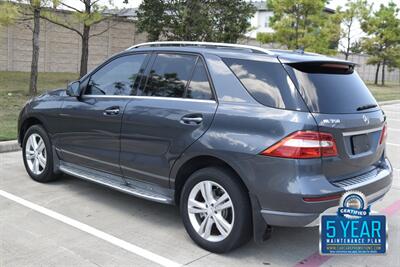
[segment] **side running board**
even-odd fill
[[[122,177],[109,174],[70,163],[60,161],[60,170],[65,173],[81,179],[89,181],[100,184],[125,193],[142,198],[153,201],[161,203],[170,204],[174,204],[173,192],[172,190],[164,189],[158,189],[157,186],[150,185],[139,181],[129,184],[125,183]]]

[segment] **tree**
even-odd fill
[[[149,41],[154,41],[158,40],[164,26],[164,18],[165,6],[162,0],[144,0],[140,6],[137,15],[138,20],[137,25],[139,32],[147,32]]]
[[[208,24],[211,29],[208,36],[205,38],[211,41],[234,43],[251,27],[249,21],[256,11],[256,8],[250,3],[240,0],[219,0],[211,2],[209,11],[211,15],[210,16],[211,22],[210,20]]]
[[[371,11],[372,5],[368,5],[367,0],[347,0],[345,7],[346,8],[343,12],[339,9],[336,11],[342,16],[342,25],[340,39],[343,40],[343,43],[339,43],[345,56],[346,61],[353,50],[357,50],[359,45],[354,39],[358,35],[354,33],[356,24],[359,19],[363,16],[365,17],[369,15]]]
[[[273,15],[270,19],[271,26],[275,33],[263,33],[258,35],[258,40],[261,42],[271,41],[272,40],[285,46],[289,49],[302,49],[314,52],[333,54],[336,53],[336,49],[340,35],[340,16],[337,14],[329,14],[323,10],[328,0],[268,0],[267,5],[268,9],[273,11]]]
[[[14,23],[18,16],[18,9],[16,5],[8,1],[3,1],[5,2],[0,2],[0,26],[7,26]]]
[[[29,28],[32,32],[32,54],[31,67],[29,89],[29,94],[34,96],[37,92],[38,67],[40,47],[39,48],[40,26],[40,18],[42,9],[50,4],[50,0],[18,0],[17,4],[11,1],[8,1],[2,4],[0,15],[0,23],[6,24],[17,23],[15,22],[25,23],[25,26]],[[33,27],[30,25],[33,20]]]
[[[400,47],[400,28],[399,9],[394,2],[390,2],[387,6],[381,4],[379,9],[370,16],[363,16],[361,23],[361,28],[368,36],[368,38],[363,38],[362,42],[362,46],[364,49],[370,56],[367,64],[377,65],[375,80],[376,85],[378,82],[378,74],[381,67],[382,69],[381,85],[384,85],[385,81],[385,70],[387,66],[391,68],[396,65],[398,55]]]
[[[144,0],[139,7],[138,13],[138,32],[147,32],[149,35],[149,40],[153,41],[161,39],[174,40],[205,41],[224,42],[236,42],[246,31],[250,25],[249,20],[256,10],[252,4],[242,0]]]
[[[96,33],[91,33],[91,27],[104,21],[111,19],[114,15],[110,14],[105,15],[106,6],[100,5],[98,0],[79,0],[84,6],[83,10],[69,4],[69,1],[65,0],[53,0],[53,7],[51,11],[46,12],[41,15],[41,18],[72,31],[78,34],[81,39],[81,49],[80,72],[80,77],[84,76],[87,72],[88,67],[89,47],[89,39],[102,34],[109,30],[113,25],[109,24],[105,29]],[[62,15],[56,12],[58,7],[63,7],[72,10],[73,14]],[[127,4],[127,1],[123,2]],[[83,27],[79,26],[83,25]]]

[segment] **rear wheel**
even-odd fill
[[[221,168],[209,167],[197,171],[191,175],[185,184],[182,191],[180,207],[184,225],[188,233],[195,242],[201,247],[215,253],[224,253],[238,247],[248,241],[251,236],[251,212],[249,200],[246,191],[240,183],[235,175],[228,171]]]
[[[31,178],[39,182],[48,182],[57,179],[58,175],[54,173],[53,168],[53,156],[50,141],[46,132],[40,125],[32,125],[26,132],[24,136],[22,147],[22,151],[24,164],[27,171]]]

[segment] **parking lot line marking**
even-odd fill
[[[332,255],[320,255],[318,250],[308,257],[298,262],[294,267],[319,267],[333,257]],[[396,212],[400,211],[400,199],[398,199],[390,205],[382,210],[381,211],[380,213],[383,213],[387,215],[385,216],[393,216]]]
[[[52,218],[94,236],[112,244],[146,259],[162,266],[169,267],[177,267],[182,265],[154,253],[113,236],[102,231],[73,219],[51,210],[38,205],[7,192],[0,189],[0,196],[1,196],[33,210],[37,212]]]
[[[317,267],[321,265],[330,259],[333,256],[324,255],[320,255],[318,251],[317,251],[305,259],[297,263],[294,267]]]
[[[400,121],[400,119],[395,119],[388,117],[387,119],[391,121]]]
[[[388,127],[389,131],[400,131],[400,129],[397,129],[389,127],[389,129]]]
[[[382,210],[382,213],[384,213],[388,216],[391,216],[395,214],[396,212],[400,211],[400,199],[396,201],[389,206]]]
[[[386,145],[396,146],[400,146],[400,144],[390,143],[391,142],[386,142]]]

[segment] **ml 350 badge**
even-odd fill
[[[354,191],[349,191],[344,194],[341,199],[337,214],[322,215],[320,225],[320,254],[385,254],[387,249],[387,228],[386,217],[383,215],[370,215],[371,206],[369,206],[363,193]]]

